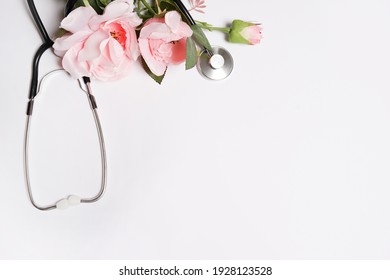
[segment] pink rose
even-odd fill
[[[229,41],[235,43],[248,44],[252,45],[260,43],[262,38],[262,29],[261,25],[249,22],[247,22],[240,20],[234,20],[229,34]]]
[[[262,30],[261,26],[257,25],[253,25],[245,28],[241,31],[241,35],[249,41],[251,45],[258,44],[259,44],[262,38]]]
[[[139,45],[141,54],[152,73],[158,76],[162,76],[165,72],[169,64],[180,64],[186,60],[186,41],[187,37],[191,37],[193,33],[191,29],[186,23],[182,21],[179,13],[175,11],[167,12],[164,18],[153,18],[147,21],[141,30],[139,38]]]
[[[139,56],[139,49],[136,36],[135,28],[143,22],[133,10],[133,1],[127,0],[117,0],[110,3],[105,9],[103,15],[98,15],[92,7],[80,7],[71,12],[61,23],[61,27],[68,32],[63,37],[56,39],[53,47],[56,54],[63,57],[62,64],[64,69],[71,74],[72,78],[79,78],[85,76],[104,81],[112,80],[116,80],[128,74],[131,65]]]

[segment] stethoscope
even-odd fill
[[[76,195],[71,195],[56,202],[48,205],[43,206],[37,203],[34,199],[30,181],[28,152],[29,148],[29,137],[34,105],[40,91],[40,86],[38,83],[38,72],[40,59],[44,52],[50,48],[51,48],[54,42],[50,38],[41,20],[37,11],[33,0],[27,0],[27,2],[34,20],[44,41],[43,43],[36,53],[33,60],[32,77],[30,87],[29,99],[27,107],[27,112],[24,142],[24,166],[25,180],[28,194],[30,201],[35,208],[44,211],[58,209],[65,209],[71,206],[78,205],[82,203],[93,203],[98,201],[103,195],[106,189],[106,181],[107,167],[106,154],[103,134],[97,110],[97,105],[94,96],[92,95],[91,82],[88,77],[83,77],[82,81],[86,87],[85,92],[87,96],[94,119],[99,140],[101,159],[101,184],[99,190],[95,196],[88,198],[82,198]],[[69,14],[73,6],[77,0],[69,1],[68,2],[65,9],[65,15]]]
[[[87,96],[94,119],[95,124],[99,141],[101,161],[101,181],[100,188],[94,197],[85,198],[75,195],[71,195],[48,205],[40,205],[34,199],[29,173],[29,138],[34,105],[40,91],[41,83],[38,82],[39,62],[44,52],[52,47],[54,43],[49,36],[40,18],[33,0],[27,0],[28,5],[36,25],[43,39],[43,43],[36,53],[33,59],[31,84],[30,85],[29,99],[27,104],[26,121],[24,141],[24,172],[27,191],[29,199],[33,206],[39,210],[45,211],[57,209],[66,209],[72,206],[90,203],[94,203],[101,199],[106,190],[107,172],[107,166],[106,153],[103,133],[97,110],[97,104],[92,92],[91,85],[91,81],[89,77],[83,77],[81,82],[86,86],[83,90]],[[201,51],[197,64],[197,68],[200,74],[204,77],[211,80],[222,80],[228,77],[232,72],[234,64],[233,59],[229,52],[222,47],[214,46],[211,51],[205,48]],[[196,23],[181,0],[174,0],[174,1],[190,25],[196,25]],[[68,0],[65,9],[65,17],[70,13],[77,0]]]
[[[205,48],[202,51],[198,60],[197,67],[198,72],[204,77],[208,79],[216,81],[225,79],[232,73],[234,65],[233,59],[230,53],[225,49],[221,47],[217,46],[213,46],[211,51]],[[173,0],[187,20],[190,25],[196,25],[196,23],[187,9],[184,5],[181,0]]]

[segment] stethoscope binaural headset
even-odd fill
[[[29,199],[33,206],[39,210],[45,211],[57,209],[66,209],[70,206],[78,205],[84,203],[92,203],[96,202],[102,197],[106,190],[107,170],[107,166],[105,146],[103,134],[97,110],[97,105],[91,89],[91,81],[89,77],[83,77],[82,80],[85,86],[85,90],[83,89],[87,96],[94,119],[99,140],[101,160],[101,183],[100,188],[97,194],[90,198],[82,198],[75,195],[71,195],[56,202],[45,206],[42,206],[35,202],[32,191],[29,173],[29,161],[28,157],[30,128],[34,104],[41,88],[38,81],[39,63],[44,52],[52,47],[54,43],[49,36],[40,18],[33,0],[27,0],[27,2],[33,18],[43,40],[43,43],[37,51],[33,59],[31,84],[30,85],[29,100],[27,105],[25,134],[24,141],[24,166],[25,180]],[[224,79],[230,75],[233,69],[233,59],[229,52],[223,48],[214,46],[212,50],[202,49],[197,65],[197,69],[203,77],[213,80],[220,80]],[[196,25],[196,23],[183,3],[179,0],[173,0],[187,20],[190,25]],[[65,17],[71,12],[77,0],[68,0],[65,9]]]

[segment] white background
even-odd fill
[[[30,80],[32,58],[41,41],[24,1],[4,1],[0,10],[1,37],[0,136],[0,259],[386,259],[390,257],[390,94],[389,72],[390,58],[390,2],[385,0],[357,1],[338,0],[316,1],[311,0],[237,1],[207,0],[207,14],[194,17],[218,25],[224,25],[234,18],[261,21],[264,28],[264,40],[260,46],[233,45],[226,42],[223,35],[208,32],[210,42],[228,48],[235,59],[235,70],[230,78],[222,82],[210,82],[200,77],[195,69],[185,73],[183,66],[170,68],[162,86],[157,85],[136,65],[131,76],[118,83],[93,83],[106,140],[109,172],[107,195],[97,204],[80,206],[65,211],[39,212],[29,204],[24,184],[22,154],[25,112]],[[99,188],[100,173],[98,143],[87,101],[75,82],[62,73],[50,79],[36,104],[31,137],[31,178],[36,199],[43,204],[53,202],[69,194],[92,196]],[[50,34],[54,34],[60,22],[65,1],[38,0],[37,5]],[[41,74],[59,67],[59,59],[47,52],[41,62]]]

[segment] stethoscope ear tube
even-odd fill
[[[106,189],[107,165],[104,138],[97,110],[97,106],[90,84],[90,79],[84,76],[83,80],[86,87],[85,92],[87,95],[96,126],[101,157],[101,183],[100,188],[97,194],[90,198],[83,198],[73,195],[64,198],[53,204],[45,206],[41,206],[35,202],[32,192],[29,173],[29,162],[28,158],[29,152],[29,137],[34,104],[35,99],[38,94],[38,84],[39,62],[44,52],[53,46],[53,42],[50,38],[38,14],[33,0],[27,0],[27,2],[34,20],[44,41],[36,53],[33,60],[31,84],[30,85],[29,99],[27,107],[27,112],[24,142],[24,167],[25,181],[30,201],[35,208],[44,211],[56,209],[65,209],[71,206],[83,203],[93,203],[99,200],[103,195]],[[77,0],[69,0],[66,6],[65,13],[66,15],[70,13]]]
[[[68,0],[65,7],[65,16],[67,16],[72,10],[74,6],[77,1],[78,0]]]
[[[34,57],[32,69],[32,77],[30,87],[29,99],[31,100],[34,99],[37,94],[38,81],[39,65],[40,59],[43,54],[47,49],[51,48],[54,43],[51,39],[47,32],[37,11],[35,4],[33,0],[27,0],[28,5],[35,23],[44,42],[37,51]]]
[[[52,41],[46,30],[38,13],[34,2],[33,0],[27,0],[28,5],[34,20],[42,37],[44,42],[47,43],[51,42]]]
[[[188,10],[182,2],[181,0],[173,0],[178,7],[189,23],[191,25],[196,25],[196,23],[194,19],[192,17]]]
[[[41,46],[37,51],[34,57],[33,63],[32,76],[30,87],[29,100],[34,99],[37,94],[39,66],[40,59],[44,52],[53,46],[54,43],[49,36],[37,11],[35,4],[33,0],[27,0],[28,5],[30,9],[33,19],[36,24],[44,42]],[[77,0],[68,0],[65,9],[65,16],[67,16],[72,10]]]
[[[100,121],[97,110],[97,107],[94,96],[93,98],[91,87],[89,82],[89,78],[85,78],[84,82],[86,86],[86,92],[94,119],[98,137],[101,159],[101,181],[100,188],[97,194],[90,198],[82,198],[78,196],[72,195],[69,196],[49,205],[42,206],[35,202],[31,186],[29,171],[29,139],[31,127],[32,113],[32,106],[31,109],[31,113],[27,113],[24,141],[24,167],[25,181],[29,198],[33,206],[39,210],[45,211],[57,209],[67,209],[68,207],[78,205],[82,203],[93,203],[98,201],[104,194],[106,189],[107,173],[107,163],[104,138]],[[34,100],[30,100],[29,107],[33,105]]]
[[[34,57],[32,67],[32,75],[30,87],[29,99],[31,100],[35,98],[37,94],[38,83],[39,65],[40,60],[42,56],[45,51],[52,47],[53,43],[50,39],[50,42],[47,42],[43,43],[37,51]]]

